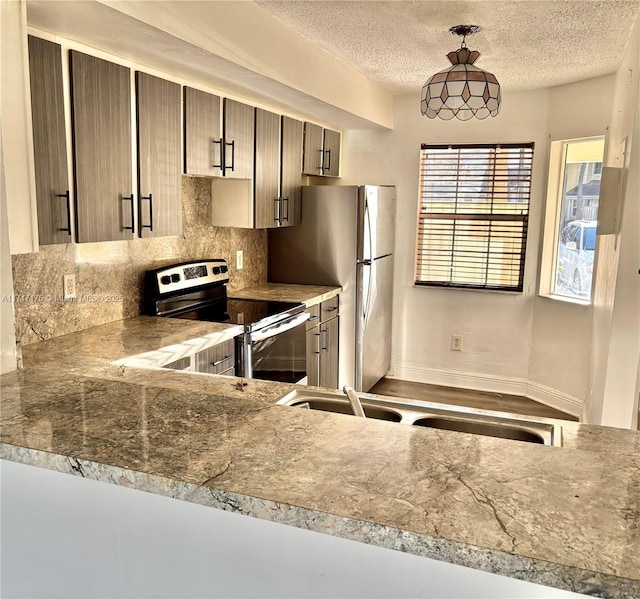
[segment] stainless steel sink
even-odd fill
[[[309,399],[297,402],[286,404],[295,407],[304,407],[310,409],[345,414],[353,415],[353,411],[349,402],[330,399]],[[402,416],[399,412],[372,405],[363,405],[364,412],[366,417],[376,419],[397,422],[401,422]]]
[[[562,446],[562,421],[553,419],[539,418],[504,413],[402,398],[394,398],[364,393],[358,393],[366,416],[370,418],[395,422],[408,425],[419,426],[508,439],[554,446]],[[338,392],[296,389],[280,399],[277,404],[350,415],[354,414],[346,397]]]

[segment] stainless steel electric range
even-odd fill
[[[144,287],[145,313],[152,316],[180,318],[243,325],[244,333],[236,338],[236,376],[296,383],[306,381],[306,322],[310,316],[303,304],[273,301],[238,299],[228,297],[227,288],[229,274],[227,262],[221,258],[180,263],[146,271]]]

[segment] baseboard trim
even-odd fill
[[[583,402],[579,398],[563,392],[523,378],[509,377],[422,367],[414,364],[400,363],[396,362],[393,367],[393,374],[390,378],[435,385],[489,392],[524,396],[535,401],[577,417],[582,414]]]
[[[579,398],[533,381],[527,381],[527,391],[525,396],[531,399],[563,411],[579,418],[583,410],[583,401]]]

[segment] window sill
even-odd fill
[[[514,296],[525,296],[524,292],[520,291],[515,291],[495,289],[487,289],[468,287],[462,287],[446,286],[422,284],[414,282],[413,287],[415,289],[441,290],[448,291],[476,292],[483,293],[500,294]]]
[[[538,297],[560,302],[572,304],[579,306],[590,307],[593,303],[589,300],[584,300],[576,298],[572,298],[564,296],[552,294],[547,294],[539,293]]]

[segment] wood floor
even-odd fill
[[[372,393],[448,404],[461,405],[474,408],[522,414],[527,415],[563,419],[577,421],[575,417],[522,396],[502,394],[432,385],[386,378],[382,378],[370,391]]]

